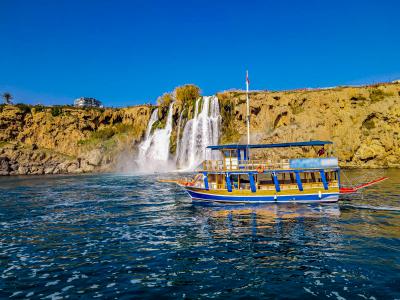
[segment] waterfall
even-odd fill
[[[148,123],[146,131],[144,140],[139,146],[139,154],[138,156],[139,160],[145,157],[148,150],[151,145],[152,138],[151,140],[150,135],[153,124],[158,120],[158,108],[153,111],[153,112]]]
[[[155,130],[151,134],[151,129],[153,125],[158,119],[158,110],[154,111],[150,119],[146,132],[145,140],[140,144],[139,149],[138,162],[140,169],[148,171],[164,169],[168,166],[170,153],[169,149],[170,145],[170,139],[172,131],[172,126],[173,102],[169,107],[165,128]]]
[[[177,161],[180,150],[180,139],[181,125],[183,113],[184,109],[180,114],[178,121],[177,128],[177,135],[176,137],[177,139],[176,144],[177,142],[176,150],[175,161]]]
[[[145,171],[165,171],[172,170],[177,168],[182,169],[189,170],[194,168],[205,159],[206,150],[206,146],[218,144],[220,133],[221,118],[218,99],[216,96],[206,96],[198,99],[195,103],[194,117],[185,124],[183,121],[183,110],[180,114],[177,125],[177,144],[175,157],[170,157],[170,140],[172,131],[173,117],[173,102],[169,107],[165,128],[159,129],[151,130],[155,122],[158,122],[158,108],[153,112],[148,123],[143,142],[139,146],[139,152],[137,162],[140,170]],[[181,127],[183,127],[182,138],[179,138],[181,133]],[[208,156],[207,158],[217,159],[217,157]]]
[[[194,118],[188,121],[185,125],[179,151],[177,158],[178,167],[187,169],[191,169],[197,166],[202,161],[205,159],[205,155],[206,147],[213,144],[218,144],[220,132],[220,127],[221,119],[218,100],[217,96],[209,96],[198,99],[195,104],[195,109]],[[199,105],[202,104],[201,112]]]
[[[158,120],[158,108],[156,108],[153,112],[151,116],[147,127],[145,136],[145,140],[147,140],[151,132],[152,127],[154,123]]]

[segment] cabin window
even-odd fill
[[[325,177],[327,181],[328,182],[332,181],[332,172],[325,172]]]
[[[208,174],[209,186],[213,189],[224,189],[226,188],[225,175],[221,174]]]
[[[257,183],[261,185],[273,185],[274,183],[272,178],[272,174],[268,174],[262,173],[264,174],[258,174],[257,177]]]
[[[280,184],[288,184],[295,183],[294,175],[291,173],[278,173],[277,176],[278,180]]]
[[[331,171],[324,173],[326,174],[326,178],[328,182],[337,181],[337,172],[335,171]]]
[[[290,179],[290,183],[293,183],[291,184],[296,183],[295,174],[293,173],[289,173]]]
[[[312,183],[321,182],[322,180],[319,172],[302,172],[304,173],[300,173],[300,175],[302,183]]]
[[[208,179],[209,183],[216,183],[217,179],[217,178],[216,174],[208,174]]]
[[[301,173],[300,172],[300,176],[302,183],[306,183],[310,182],[309,179],[310,178],[309,173],[305,172]]]
[[[238,179],[239,179],[239,185],[240,189],[245,190],[250,190],[250,182],[249,178],[247,174],[241,174]]]
[[[238,189],[239,187],[239,176],[236,174],[231,174],[230,176],[232,187],[232,189]]]

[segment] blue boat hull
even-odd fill
[[[306,194],[268,196],[264,195],[244,196],[234,195],[236,196],[219,195],[203,192],[199,192],[191,190],[185,189],[193,200],[209,201],[218,202],[243,203],[284,203],[293,202],[306,203],[329,202],[337,202],[339,199],[339,193]]]

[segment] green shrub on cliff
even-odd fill
[[[189,84],[181,86],[175,88],[174,92],[176,100],[178,105],[182,105],[186,103],[192,102],[196,100],[200,97],[201,93],[201,91],[199,87],[193,84]]]
[[[191,84],[187,84],[187,85],[180,86],[175,88],[174,93],[176,101],[176,106],[180,108],[181,111],[184,111],[184,117],[190,119],[192,119],[194,116],[196,101],[198,99],[201,97],[201,91],[199,87],[195,85]],[[201,110],[201,107],[199,107],[199,110]]]
[[[173,97],[171,93],[164,93],[162,96],[158,97],[157,102],[158,106],[167,107],[173,102]]]
[[[56,106],[55,106],[51,108],[51,113],[53,117],[56,117],[62,114],[62,109],[60,107]]]
[[[91,133],[91,136],[87,139],[79,140],[78,139],[77,144],[81,146],[95,145],[102,144],[112,138],[116,133],[116,129],[112,127],[107,127],[98,130]]]
[[[375,103],[376,102],[382,101],[385,97],[394,95],[391,93],[387,93],[378,88],[373,88],[375,89],[370,90],[370,98],[371,102]]]
[[[35,112],[40,112],[45,111],[46,107],[42,105],[35,105],[34,107],[33,105],[34,111]]]
[[[165,93],[157,99],[158,107],[158,118],[161,119],[165,118],[167,115],[170,104],[174,101],[173,95],[170,93]]]
[[[118,134],[124,134],[129,132],[135,129],[133,127],[131,124],[127,124],[119,123],[115,125],[114,124],[115,133]]]
[[[19,103],[14,106],[18,107],[20,110],[20,112],[24,113],[22,114],[27,114],[31,112],[31,107],[28,105],[23,103]]]
[[[106,140],[114,136],[115,135],[115,131],[114,128],[108,127],[101,129],[96,131],[92,133],[92,137],[96,139],[102,140]]]
[[[151,133],[155,131],[157,129],[161,129],[165,128],[166,124],[166,119],[164,118],[165,119],[155,121],[152,126],[151,131]]]

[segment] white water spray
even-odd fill
[[[177,161],[180,150],[180,141],[181,125],[183,113],[183,111],[182,111],[179,117],[177,127],[177,140],[176,144],[177,142],[176,150],[175,161]]]
[[[170,157],[170,142],[173,120],[172,116],[173,110],[173,103],[169,107],[166,125],[164,129],[156,129],[153,133],[151,130],[155,122],[158,121],[158,108],[153,112],[148,124],[143,142],[139,146],[139,153],[137,162],[141,171],[166,171],[176,169],[176,168],[189,170],[194,168],[204,160],[207,146],[219,144],[221,119],[218,98],[215,96],[209,96],[198,99],[195,104],[194,118],[188,121],[183,128],[182,138],[180,136],[182,124],[183,112],[179,116],[177,127],[177,143],[176,154],[174,158]],[[217,159],[210,156],[209,158]]]
[[[209,96],[197,100],[195,106],[195,113],[194,118],[188,121],[185,126],[183,133],[177,160],[178,167],[188,169],[192,169],[194,168],[205,159],[206,146],[218,144],[219,139],[221,118],[220,113],[218,99],[216,96]],[[201,112],[199,107],[201,103],[202,105]]]
[[[154,123],[158,120],[158,108],[154,110],[151,116],[147,127],[145,136],[145,140],[147,140],[151,132],[152,127]]]
[[[164,129],[157,129],[151,134],[152,125],[158,120],[158,110],[154,111],[150,119],[146,132],[145,140],[140,144],[139,148],[138,163],[141,170],[151,171],[158,170],[163,170],[169,168],[169,159],[170,153],[169,149],[170,145],[170,139],[172,131],[172,122],[173,102],[169,107],[166,125]]]

